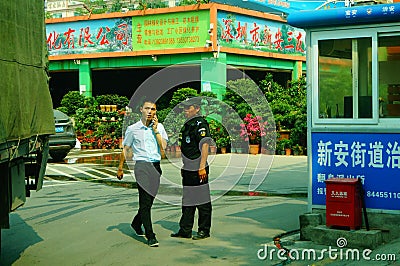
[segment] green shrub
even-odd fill
[[[129,103],[129,99],[125,96],[120,96],[116,94],[106,94],[104,95],[100,95],[96,96],[96,100],[99,106],[100,105],[117,105],[117,110],[120,110],[126,107]]]
[[[157,117],[160,123],[164,123],[165,120],[167,116],[172,109],[170,108],[165,108],[167,109],[157,110]]]
[[[288,139],[281,139],[283,140],[278,140],[276,145],[276,149],[280,151],[283,150],[287,149],[292,147],[292,141]]]
[[[189,97],[195,97],[199,96],[196,90],[191,88],[181,88],[174,92],[172,98],[170,102],[170,108],[173,108],[179,104],[184,101]]]
[[[224,94],[223,100],[226,104],[235,109],[239,116],[243,119],[249,113],[253,115],[255,114],[260,115],[260,113],[265,111],[265,106],[262,104],[258,104],[260,95],[258,86],[253,80],[244,78],[242,79],[232,80],[227,82],[227,86],[225,96]]]
[[[302,146],[306,146],[307,119],[306,96],[306,82],[304,78],[290,82],[288,88],[285,88],[274,82],[271,74],[267,74],[264,80],[260,81],[260,89],[264,92],[274,117],[276,123],[280,129],[286,129],[291,130],[290,139],[294,145],[298,144]]]
[[[218,148],[224,147],[228,147],[230,144],[230,139],[227,135],[227,137],[222,137],[216,140],[216,144]]]
[[[61,107],[63,106],[56,108],[56,110],[58,110],[66,114],[67,114],[68,110],[66,107]]]
[[[83,108],[79,108],[76,112],[75,119],[75,130],[79,132],[84,133],[88,130],[95,130],[97,129],[97,125],[100,119],[101,113],[101,111],[97,109],[98,108],[92,106],[92,107]]]
[[[79,91],[69,91],[68,93],[64,95],[61,101],[61,107],[65,107],[66,112],[65,113],[69,116],[73,116],[79,108],[84,108],[85,106],[85,98],[87,98],[83,95],[81,95]]]

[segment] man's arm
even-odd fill
[[[153,120],[153,124],[152,128],[154,133],[156,137],[156,140],[160,149],[161,158],[165,158],[165,149],[167,145],[167,142],[162,136],[158,129],[158,119],[156,115]]]
[[[167,146],[167,141],[164,139],[163,138],[160,133],[157,129],[153,129],[156,136],[157,143],[160,148],[161,158],[165,158],[165,149]]]
[[[128,158],[130,161],[132,158],[132,149],[128,146],[124,146],[124,147],[120,155],[120,158],[117,173],[117,178],[120,180],[122,180],[123,176],[123,167],[125,160],[125,158]]]
[[[209,144],[206,142],[205,141],[202,145],[201,150],[201,154],[200,167],[198,171],[199,177],[201,180],[202,181],[206,180],[207,178],[206,167],[209,150]]]

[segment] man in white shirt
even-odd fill
[[[141,120],[132,125],[127,128],[123,142],[124,148],[121,154],[117,176],[120,181],[123,177],[123,165],[125,159],[135,161],[134,172],[137,184],[139,195],[139,209],[131,224],[137,235],[143,236],[142,223],[145,230],[145,235],[148,241],[149,247],[157,247],[159,244],[153,231],[151,217],[151,208],[160,184],[160,177],[162,173],[160,166],[160,161],[164,154],[164,150],[168,139],[167,134],[162,124],[158,122],[156,114],[156,103],[146,100],[140,108],[140,111],[142,115]]]

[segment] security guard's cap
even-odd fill
[[[200,106],[201,104],[201,99],[199,97],[195,97],[193,98],[187,98],[183,103],[182,101],[182,105],[187,107],[192,106]]]

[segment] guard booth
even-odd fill
[[[290,14],[288,18],[289,24],[306,30],[307,80],[308,130],[309,200],[309,211],[313,213],[318,212],[324,213],[326,209],[326,186],[325,181],[331,178],[359,178],[362,183],[370,227],[388,230],[390,237],[400,237],[400,227],[398,222],[400,211],[400,3],[386,4],[358,5],[323,10],[303,11]]]

